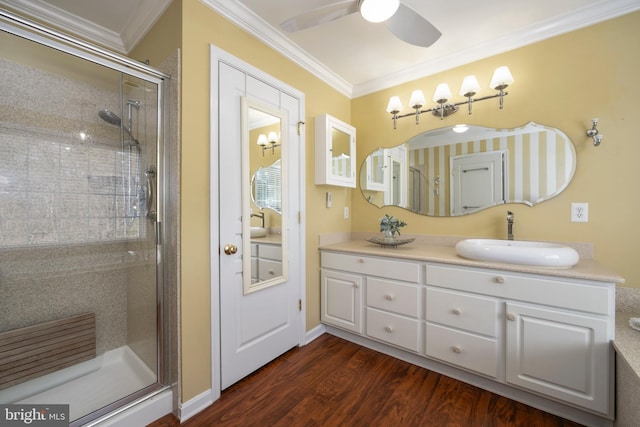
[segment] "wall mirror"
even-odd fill
[[[562,130],[530,122],[521,127],[510,129],[497,129],[478,126],[456,125],[424,132],[394,148],[379,148],[366,158],[360,170],[360,187],[366,200],[380,208],[384,206],[398,206],[419,214],[431,216],[456,216],[469,214],[496,205],[508,203],[522,203],[531,206],[556,196],[566,188],[574,175],[576,164],[576,154],[574,145]]]
[[[282,149],[286,147],[286,132],[281,132],[286,121],[286,114],[275,108],[244,97],[242,101],[242,106],[243,206],[243,285],[245,294],[269,287],[286,281],[287,255],[282,243],[286,241],[286,214],[286,176],[282,173],[286,158]]]

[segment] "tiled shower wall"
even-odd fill
[[[128,148],[121,151],[119,129],[102,121],[97,114],[99,110],[107,108],[119,114],[119,90],[117,85],[110,90],[97,88],[0,59],[0,77],[3,82],[11,82],[12,91],[2,91],[0,98],[2,109],[0,116],[0,247],[40,244],[92,242],[135,237],[138,233],[138,219],[133,217],[131,207],[140,204],[131,190],[135,182],[130,183],[126,172],[130,164],[135,167],[137,152]]]
[[[131,256],[126,239],[140,236],[140,220],[131,214],[131,206],[138,206],[140,198],[130,195],[126,171],[129,164],[136,165],[135,150],[121,149],[120,130],[98,118],[98,110],[109,109],[120,115],[119,72],[104,86],[64,77],[20,64],[0,59],[0,78],[6,90],[0,91],[0,332],[87,311],[96,312],[98,353],[127,344],[127,271],[141,260]]]

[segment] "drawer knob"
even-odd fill
[[[507,313],[507,319],[510,321],[515,321],[516,319],[516,315],[512,313]]]
[[[363,258],[359,258],[358,261],[358,263],[364,263],[364,259]]]
[[[353,287],[357,289],[358,287],[359,289],[359,284],[357,283],[353,283]]]
[[[495,281],[499,284],[504,284],[505,282],[505,281],[504,277],[500,276],[497,276],[495,279]]]
[[[457,315],[461,315],[461,310],[457,308],[451,310],[452,314]]]
[[[385,328],[384,328],[386,332],[390,333],[393,332],[393,327],[391,326],[385,326]]]
[[[462,352],[462,348],[459,346],[453,346],[452,349],[453,352],[459,354]]]
[[[275,273],[273,270],[269,270],[268,273],[268,274],[272,276],[276,274]]]
[[[389,301],[393,301],[395,298],[394,296],[390,294],[386,294],[385,297],[385,299]]]

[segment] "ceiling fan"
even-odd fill
[[[384,22],[387,27],[395,36],[404,41],[411,44],[424,47],[429,47],[441,37],[441,32],[432,24],[423,17],[399,0],[348,0],[337,2],[317,8],[293,17],[281,23],[280,27],[289,32],[295,32],[332,21],[353,13],[359,12],[367,20],[374,23]]]

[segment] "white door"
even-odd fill
[[[463,215],[498,204],[504,203],[505,185],[504,179],[505,175],[504,171],[505,165],[504,157],[506,153],[499,151],[456,156],[451,156],[451,215]]]
[[[211,256],[218,257],[219,278],[212,277],[212,293],[219,292],[220,390],[224,389],[300,343],[303,326],[301,307],[303,288],[302,274],[303,270],[302,226],[298,220],[301,200],[302,170],[299,162],[301,137],[298,133],[304,101],[301,97],[284,92],[277,81],[246,64],[232,66],[219,60],[212,62],[218,77],[217,86],[218,164],[212,164],[212,174],[217,174],[217,188],[212,188],[212,197],[217,197],[218,221],[212,221],[212,244],[217,233],[219,246]],[[241,97],[255,100],[272,108],[286,111],[287,123],[282,123],[282,132],[287,132],[287,143],[278,148],[286,152],[287,163],[283,152],[283,175],[289,183],[281,187],[288,192],[287,223],[282,222],[282,229],[286,228],[286,242],[282,242],[287,258],[287,279],[276,284],[250,293],[243,292],[243,275],[250,275],[250,271],[243,271],[243,257],[250,257],[251,253],[243,253],[243,221],[250,221],[249,215],[243,215],[242,194],[250,188],[242,188],[243,176],[242,148]],[[227,254],[223,248],[227,245],[238,251]],[[212,351],[216,351],[215,330]],[[214,317],[211,329],[217,324]],[[212,308],[212,318],[217,314]],[[215,288],[219,279],[219,289]]]

